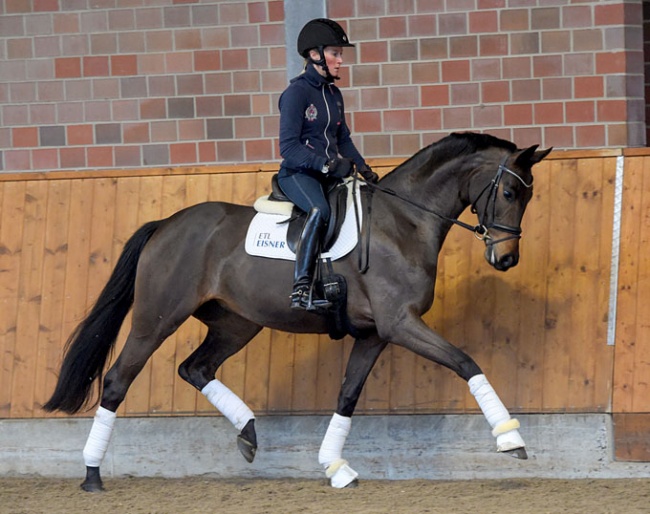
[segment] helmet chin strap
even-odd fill
[[[340,77],[336,77],[331,74],[327,65],[326,66],[326,61],[324,53],[324,47],[320,45],[317,49],[319,53],[320,59],[315,61],[311,56],[308,57],[308,61],[321,67],[325,73],[325,77],[328,82],[333,82],[340,79]]]

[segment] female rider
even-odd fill
[[[298,37],[297,46],[299,54],[305,58],[305,69],[300,75],[292,80],[279,99],[280,120],[279,143],[283,159],[278,176],[280,188],[293,203],[308,214],[297,247],[293,291],[291,298],[291,309],[305,309],[310,305],[309,298],[315,263],[319,250],[322,236],[329,222],[330,210],[325,193],[328,183],[347,177],[352,173],[354,164],[367,182],[375,182],[379,178],[366,163],[351,139],[350,132],[345,120],[343,97],[339,89],[333,83],[338,80],[344,47],[352,47],[345,32],[339,24],[331,20],[322,18],[309,21],[302,29]]]

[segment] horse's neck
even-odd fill
[[[469,203],[467,196],[468,173],[455,159],[440,164],[433,169],[428,163],[424,163],[417,167],[399,169],[385,178],[380,185],[392,190],[400,197],[424,208],[446,217],[456,219],[465,209]],[[419,209],[415,207],[414,216],[422,217],[424,209]]]
[[[404,169],[383,179],[379,185],[396,192],[396,196],[386,195],[385,212],[381,214],[394,220],[386,226],[395,227],[402,233],[397,237],[404,237],[403,245],[399,245],[403,254],[407,254],[410,262],[417,262],[426,270],[428,275],[435,279],[438,261],[438,254],[453,223],[440,218],[456,219],[467,206],[466,192],[461,190],[467,187],[467,178],[455,170],[454,162],[442,165],[434,171],[423,169]],[[412,244],[416,240],[423,244]]]

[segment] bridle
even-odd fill
[[[499,185],[504,173],[509,174],[517,179],[522,185],[528,189],[532,187],[532,181],[529,185],[517,174],[506,166],[507,155],[499,165],[495,176],[483,189],[472,203],[471,212],[477,214],[477,204],[481,197],[487,192],[488,196],[485,206],[482,213],[479,217],[479,225],[470,228],[478,239],[484,241],[486,245],[492,245],[512,239],[517,239],[521,238],[521,227],[516,227],[499,223],[496,220],[496,202]],[[510,235],[494,240],[490,234],[490,229],[495,229],[501,232],[504,232]],[[487,221],[489,208],[491,207],[491,222]]]
[[[377,190],[395,197],[425,212],[429,213],[472,232],[479,239],[489,246],[508,240],[521,238],[521,228],[496,222],[496,202],[499,185],[504,173],[510,174],[522,183],[524,187],[531,188],[533,184],[526,183],[521,177],[505,165],[508,156],[505,156],[499,165],[494,177],[481,191],[477,197],[471,204],[471,210],[474,215],[478,213],[477,205],[482,196],[487,193],[488,197],[483,210],[479,217],[479,224],[474,226],[444,215],[440,213],[401,195],[391,189],[367,182],[365,183],[373,190]],[[490,233],[491,228],[510,235],[495,240]],[[488,220],[491,207],[491,221]]]

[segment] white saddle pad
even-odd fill
[[[287,239],[288,223],[282,223],[291,217],[286,214],[273,214],[258,212],[253,219],[249,227],[245,243],[246,252],[251,255],[276,259],[295,260],[295,254],[288,248]],[[346,208],[346,216],[339,235],[334,244],[328,252],[321,254],[321,258],[339,259],[351,252],[356,246],[358,239],[358,232],[354,207],[354,195],[352,195],[352,182],[348,182],[348,192]],[[362,226],[362,210],[359,194],[356,194],[359,217],[359,226]],[[266,198],[256,201],[256,207],[262,203]],[[357,182],[357,191],[361,185]]]

